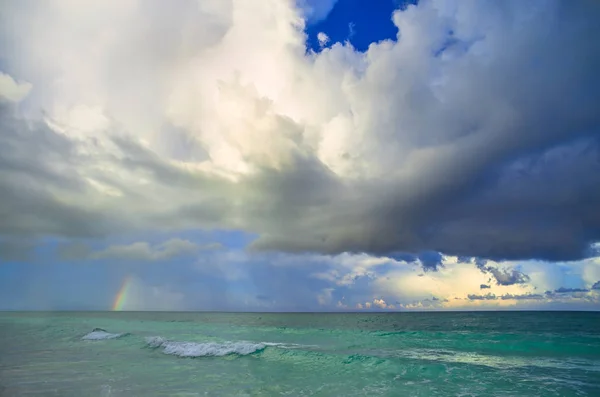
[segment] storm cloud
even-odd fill
[[[365,252],[378,255],[402,253],[417,254],[425,270],[439,270],[443,254],[494,259],[574,260],[588,256],[590,244],[600,240],[600,50],[600,6],[594,1],[426,1],[393,13],[398,39],[374,44],[364,54],[340,42],[319,53],[306,52],[302,13],[292,1],[268,0],[252,6],[244,2],[224,2],[198,7],[191,0],[169,5],[155,2],[107,1],[91,15],[84,4],[73,2],[14,2],[1,8],[0,21],[16,21],[0,28],[0,43],[8,43],[2,89],[0,149],[0,237],[101,237],[142,230],[237,229],[258,236],[252,250],[322,253]],[[530,278],[519,271],[485,267],[498,285],[525,284]],[[85,25],[85,38],[73,33]],[[327,14],[333,0],[319,12]]]

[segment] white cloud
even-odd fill
[[[385,257],[378,257],[365,254],[351,254],[346,253],[331,257],[327,257],[317,256],[312,259],[331,264],[330,268],[311,273],[311,277],[332,282],[339,286],[350,286],[355,283],[357,279],[364,277],[374,279],[378,273],[377,268],[384,265],[390,265],[396,267],[406,267],[406,262],[397,261],[391,258]]]
[[[373,302],[374,305],[380,308],[387,308],[387,306],[386,302],[382,299],[375,299]]]
[[[11,76],[0,71],[0,100],[4,100],[12,102],[19,102],[25,98],[28,95],[32,88],[32,84],[25,82],[16,82]]]
[[[323,306],[330,305],[332,300],[332,294],[334,290],[333,288],[325,288],[327,289],[323,289],[321,293],[317,296],[317,301],[319,305]]]
[[[315,23],[320,21],[326,18],[337,2],[339,0],[297,0],[298,4],[303,11],[303,13],[309,24]]]
[[[319,32],[317,35],[317,39],[319,43],[320,46],[323,47],[328,44],[329,40],[330,40],[328,36],[328,35],[323,32]]]
[[[531,261],[525,262],[488,262],[485,267],[504,270],[508,274],[517,268],[529,277],[525,283],[516,282],[510,285],[498,283],[491,272],[476,267],[470,262],[459,261],[457,257],[445,256],[438,271],[423,272],[418,259],[411,263],[399,262],[386,258],[344,254],[332,257],[320,257],[321,271],[310,275],[315,279],[329,283],[330,287],[324,288],[318,296],[320,305],[330,304],[339,294],[345,294],[344,306],[359,309],[420,310],[507,308],[540,308],[563,304],[572,305],[595,304],[598,300],[598,291],[589,291],[546,294],[546,291],[555,291],[562,287],[571,288],[592,287],[594,276],[584,273],[594,271],[596,258],[567,264]],[[364,268],[365,262],[371,264],[368,271]],[[320,260],[315,256],[314,261]]]
[[[381,277],[376,281],[378,290],[399,300],[405,301],[420,300],[433,297],[446,298],[452,298],[458,296],[465,296],[469,293],[478,293],[480,289],[480,285],[486,283],[488,277],[481,273],[477,268],[470,264],[458,264],[451,266],[447,266],[437,272],[430,272],[424,273],[419,270],[411,269],[399,270],[388,273],[385,277]]]
[[[582,262],[582,278],[585,284],[585,287],[590,288],[596,283],[600,280],[600,257],[594,257],[596,258],[591,258]]]

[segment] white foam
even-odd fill
[[[96,330],[89,333],[82,337],[82,340],[100,340],[115,339],[120,337],[124,335],[125,334],[119,333],[109,333],[105,331],[96,331]]]
[[[397,355],[421,360],[437,361],[478,365],[501,369],[508,368],[534,367],[572,370],[573,369],[579,369],[589,371],[600,372],[600,361],[596,360],[580,359],[564,359],[540,358],[516,357],[504,357],[467,352],[457,352],[445,350],[425,349],[417,350],[405,350],[396,352]]]
[[[149,346],[155,348],[162,347],[165,354],[174,355],[181,357],[196,357],[219,356],[224,356],[232,354],[244,355],[248,355],[264,349],[266,345],[262,343],[244,342],[225,342],[223,343],[209,342],[202,343],[190,342],[168,341],[161,337],[147,337],[146,342]]]
[[[146,337],[145,340],[148,346],[153,348],[157,348],[162,346],[167,341],[165,338],[158,336],[155,336],[151,337]]]
[[[266,342],[260,342],[266,346],[270,346],[279,348],[284,349],[293,349],[312,348],[316,348],[319,346],[315,345],[306,345],[290,343],[284,343]]]

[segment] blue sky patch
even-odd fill
[[[392,15],[394,11],[409,4],[416,4],[418,1],[380,0],[375,1],[361,0],[339,0],[326,19],[307,27],[306,32],[308,36],[307,43],[308,48],[318,52],[324,47],[319,43],[318,34],[323,33],[327,35],[329,39],[327,46],[348,41],[359,51],[366,51],[370,44],[389,39],[395,40],[398,30],[392,21]],[[364,6],[368,3],[368,7]]]

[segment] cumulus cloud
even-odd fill
[[[438,271],[421,273],[422,262],[416,257],[413,262],[398,261],[388,258],[368,268],[368,270],[362,269],[361,262],[356,255],[342,266],[341,255],[320,263],[318,272],[312,274],[314,278],[335,286],[334,296],[344,295],[350,298],[346,301],[349,307],[355,307],[359,302],[364,310],[366,301],[375,307],[373,298],[395,303],[387,305],[402,310],[457,309],[471,307],[477,299],[469,299],[469,296],[482,296],[481,290],[485,289],[487,294],[499,297],[504,295],[515,296],[535,294],[538,287],[532,283],[503,285],[498,283],[486,284],[491,275],[482,272],[469,261],[460,260],[456,257],[443,256]],[[511,300],[487,299],[497,305],[515,305],[516,299]],[[507,263],[495,263],[502,268],[509,268],[513,264]],[[479,307],[486,306],[480,302]],[[556,266],[547,263],[548,267]]]
[[[303,29],[308,11],[313,19],[324,18],[336,2],[260,1],[182,1],[175,4],[132,0],[85,2],[51,0],[43,3],[25,0],[2,6],[0,28],[0,43],[13,43],[3,53],[3,71],[19,79],[3,76],[2,91],[18,99],[25,90],[17,81],[29,81],[33,88],[22,104],[0,103],[0,194],[0,237],[97,237],[150,229],[216,228],[241,229],[258,235],[253,249],[334,254],[348,251],[378,254],[430,252],[501,259],[543,258],[554,261],[585,257],[590,243],[600,239],[597,205],[600,200],[600,112],[598,6],[593,2],[425,1],[394,13],[393,20],[399,31],[397,40],[377,43],[361,54],[349,44],[337,44],[317,54],[307,53]],[[525,283],[527,276],[517,271],[489,271],[500,286]],[[119,250],[149,258],[157,253],[144,244]],[[439,270],[440,258],[420,258],[426,270]]]
[[[383,309],[388,308],[388,306],[384,299],[374,299],[373,303],[375,306]]]
[[[352,308],[359,310],[373,310],[377,311],[386,310],[396,310],[404,308],[404,306],[400,304],[396,305],[392,304],[388,304],[384,299],[380,298],[375,298],[371,300],[373,301],[369,301],[362,303],[356,303]],[[342,304],[338,302],[339,303],[338,307],[342,308],[346,308],[347,306]]]

